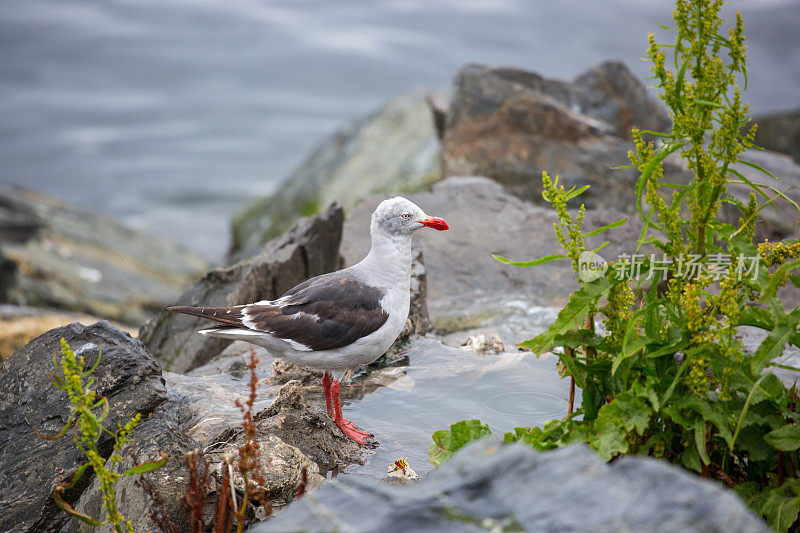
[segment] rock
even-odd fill
[[[455,80],[454,94],[447,121],[442,150],[443,176],[482,175],[504,184],[517,196],[541,203],[541,174],[546,170],[553,176],[558,175],[565,186],[593,185],[581,198],[588,208],[600,207],[628,211],[632,208],[631,195],[637,175],[632,169],[609,170],[613,167],[630,164],[626,155],[632,144],[620,135],[632,124],[649,129],[663,128],[668,122],[664,110],[646,95],[645,90],[621,63],[605,63],[580,76],[572,83],[547,79],[537,74],[515,69],[470,65],[461,70]],[[680,166],[668,167],[667,172],[682,173]]]
[[[100,362],[94,373],[93,390],[109,400],[110,410],[104,425],[112,428],[127,421],[133,413],[140,412],[145,418],[167,399],[160,369],[143,344],[105,322],[99,322],[88,327],[77,323],[51,330],[19,349],[3,362],[0,373],[0,449],[0,507],[5,511],[0,517],[0,531],[46,531],[57,530],[68,522],[68,516],[57,507],[50,496],[61,472],[68,479],[85,459],[69,434],[62,439],[51,441],[36,437],[34,427],[44,434],[52,435],[58,433],[67,421],[71,408],[65,392],[55,388],[50,379],[53,355],[59,348],[59,339],[64,338],[75,352],[92,364],[102,349]],[[84,474],[80,483],[65,495],[68,503],[74,504],[80,494],[94,478],[90,468]],[[111,437],[104,433],[98,447],[110,454]]]
[[[419,478],[418,474],[408,465],[408,457],[402,457],[395,461],[388,467],[386,476],[380,480],[383,483],[394,485],[404,485],[416,482]]]
[[[295,446],[319,466],[320,471],[328,472],[340,465],[360,461],[359,457],[361,449],[359,445],[343,435],[324,412],[323,408],[307,408],[303,401],[300,382],[293,380],[283,385],[275,402],[267,408],[257,413],[255,417],[260,433],[274,435],[280,438],[283,442]]]
[[[490,256],[494,253],[517,260],[530,259],[561,252],[552,230],[556,217],[554,211],[520,200],[494,181],[480,177],[453,177],[435,185],[432,191],[407,196],[430,214],[443,217],[451,227],[450,231],[440,232],[420,230],[414,237],[425,254],[427,301],[432,326],[440,331],[460,331],[491,324],[504,326],[491,328],[506,342],[515,343],[530,337],[515,338],[506,327],[510,316],[535,314],[543,306],[559,308],[578,285],[569,261],[554,261],[542,267],[518,268],[501,264]],[[609,260],[623,253],[634,253],[640,227],[637,217],[611,210],[590,210],[586,216],[586,230],[593,229],[628,216],[628,223],[607,233],[586,240],[589,246],[596,247],[608,239],[611,243],[600,253]],[[344,227],[341,251],[348,265],[360,259],[369,250],[369,241],[362,229],[380,197],[367,198],[349,212]]]
[[[170,401],[159,409],[132,434],[140,461],[159,459],[159,451],[169,454],[166,466],[145,476],[162,497],[166,514],[173,525],[181,526],[187,519],[181,503],[188,485],[189,475],[185,454],[197,448],[203,449],[202,457],[208,461],[209,483],[204,489],[206,503],[204,517],[205,526],[210,528],[223,477],[223,468],[231,467],[233,483],[240,500],[244,490],[244,481],[238,469],[238,449],[243,443],[243,432],[240,423],[240,416],[226,420],[227,428],[218,435],[200,444],[187,436],[186,432],[200,412],[191,403],[187,404],[179,387],[170,389]],[[295,499],[302,483],[307,494],[316,490],[323,481],[318,465],[297,447],[286,443],[272,431],[274,424],[257,422],[257,439],[260,447],[258,463],[269,503],[273,506],[282,506]],[[120,479],[117,486],[119,509],[122,514],[132,520],[135,531],[154,531],[159,529],[149,512],[153,507],[152,499],[143,488],[136,483],[137,477]],[[310,441],[296,439],[317,449],[324,447],[319,443],[327,443],[329,455],[319,455],[331,463],[359,460],[353,447],[347,448],[354,457],[341,450],[335,453],[339,438],[332,424],[322,424],[306,434]],[[291,382],[280,390],[278,396],[259,418],[267,418],[287,412],[301,413],[307,409],[300,398],[300,386],[298,382]],[[78,511],[94,515],[101,515],[101,500],[96,481],[83,495],[76,507]],[[182,409],[184,413],[194,411],[194,416],[174,418]],[[132,460],[127,459],[123,467],[133,466]]]
[[[754,121],[758,126],[755,140],[756,144],[766,149],[783,153],[793,157],[796,163],[800,163],[800,108],[793,111],[787,111],[755,117]]]
[[[339,266],[339,246],[342,228],[343,212],[340,206],[333,204],[320,214],[301,220],[285,234],[269,242],[258,255],[229,266],[212,269],[201,279],[176,299],[174,305],[205,306],[228,306],[276,298],[297,284],[311,277],[336,270]],[[185,372],[201,366],[220,354],[232,341],[198,335],[195,331],[210,324],[207,320],[163,311],[142,327],[139,337],[166,368],[174,372]]]
[[[505,352],[505,347],[501,338],[495,334],[488,337],[484,334],[470,335],[465,342],[460,346],[467,351],[473,351],[479,354],[496,354]]]
[[[184,286],[207,267],[206,261],[182,248],[155,237],[131,230],[106,217],[68,207],[54,199],[31,191],[0,184],[0,302],[24,305],[51,307],[90,314],[138,326],[159,309],[176,298]]]
[[[768,531],[767,526],[751,513],[736,495],[714,483],[700,479],[668,463],[649,458],[629,456],[609,464],[603,462],[586,447],[579,444],[548,452],[537,452],[521,444],[503,445],[490,438],[464,447],[445,464],[412,487],[393,487],[358,478],[345,478],[325,485],[310,498],[300,499],[271,520],[253,528],[254,533],[285,531],[329,531],[333,530],[422,532],[431,531],[616,531],[689,532]]]
[[[425,92],[401,97],[388,103],[376,112],[335,133],[323,141],[304,163],[299,166],[271,196],[257,201],[236,215],[233,222],[233,250],[237,257],[246,256],[252,250],[281,233],[300,216],[315,212],[321,207],[333,201],[341,202],[347,210],[366,194],[379,192],[388,193],[422,189],[439,178],[439,145]]]
[[[60,310],[25,306],[7,305],[0,305],[0,360],[7,358],[18,348],[26,344],[36,337],[51,329],[75,322],[80,322],[85,325],[97,322],[100,318],[78,313],[66,312]],[[116,327],[131,334],[136,334],[135,330],[118,323],[112,323]]]
[[[633,169],[613,168],[630,164],[626,153],[633,148],[629,133],[631,126],[659,131],[670,130],[669,120],[663,109],[621,63],[607,62],[584,73],[571,82],[547,79],[537,74],[516,69],[470,65],[461,70],[455,80],[454,94],[447,117],[442,150],[442,176],[482,175],[501,183],[517,196],[541,205],[541,175],[545,170],[567,187],[591,186],[580,198],[588,209],[610,209],[635,214],[634,190],[639,173]],[[793,201],[800,202],[800,178],[800,166],[793,164],[789,158],[771,152],[751,150],[742,155],[742,159],[759,164],[782,179],[777,183],[747,165],[736,165],[736,169],[752,181],[769,184],[784,190]],[[765,220],[757,226],[757,239],[780,239],[795,235],[796,210],[779,197],[775,202],[781,210],[764,209],[761,213]],[[665,182],[687,183],[691,176],[680,158],[676,154],[664,161]],[[751,189],[747,185],[730,185],[728,192],[746,203]],[[735,224],[740,215],[736,207],[726,204],[721,208],[724,219]]]
[[[564,102],[571,106],[577,107],[580,113],[598,118],[612,125],[614,134],[624,139],[632,139],[631,129],[635,126],[641,129],[650,129],[656,131],[668,131],[671,127],[671,123],[663,105],[651,95],[641,82],[621,61],[606,61],[580,75],[570,84],[569,99]]]
[[[301,485],[306,493],[310,493],[316,490],[322,483],[324,479],[320,474],[316,463],[310,460],[297,448],[287,444],[273,434],[258,438],[260,447],[258,464],[265,483],[255,483],[268,494],[270,504],[274,506],[282,506],[295,500]],[[227,454],[236,456],[240,443],[212,454],[212,464],[216,463],[218,480],[223,477],[218,468],[224,464],[220,461],[214,461],[215,456]],[[244,493],[244,480],[237,468],[239,460],[234,460],[234,469],[233,482],[236,489],[240,494]]]

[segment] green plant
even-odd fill
[[[79,466],[69,482],[59,481],[53,492],[53,499],[60,508],[76,518],[92,526],[111,524],[117,532],[133,532],[132,524],[118,511],[114,485],[121,477],[137,475],[157,469],[165,464],[167,457],[163,454],[160,460],[137,465],[121,473],[116,471],[123,459],[120,454],[130,435],[140,421],[140,415],[135,413],[125,425],[118,424],[116,432],[112,432],[102,424],[109,414],[109,403],[105,397],[100,397],[91,389],[94,379],[91,375],[100,363],[100,354],[92,367],[86,370],[83,356],[77,356],[62,337],[61,342],[61,358],[57,360],[57,353],[53,357],[54,365],[61,375],[51,374],[53,385],[67,393],[73,409],[63,429],[56,435],[46,436],[34,429],[40,437],[50,440],[61,439],[73,426],[77,430],[74,438],[76,445],[85,455],[87,461]],[[100,490],[107,518],[100,520],[76,511],[62,497],[63,493],[74,486],[90,465],[100,482]],[[113,438],[112,452],[107,458],[102,456],[98,448],[98,442],[104,432]]]
[[[736,82],[739,77],[746,79],[743,25],[740,13],[725,37],[721,32],[721,0],[677,0],[674,12],[676,43],[659,46],[651,34],[648,52],[655,83],[673,121],[672,132],[633,131],[635,149],[629,153],[631,166],[640,172],[635,191],[636,209],[643,227],[637,244],[656,247],[659,255],[620,257],[603,276],[581,284],[546,332],[519,345],[538,354],[556,350],[565,371],[582,391],[582,405],[563,420],[552,420],[540,428],[518,428],[504,436],[506,442],[520,441],[542,451],[574,442],[588,442],[605,461],[626,453],[661,457],[735,489],[775,529],[784,531],[797,524],[800,510],[800,396],[794,387],[787,388],[769,369],[788,343],[800,346],[800,307],[787,313],[777,296],[777,288],[788,281],[799,287],[800,246],[796,243],[754,245],[754,227],[761,209],[772,207],[777,196],[800,208],[773,185],[753,182],[737,169],[737,164],[753,167],[772,179],[765,170],[739,158],[752,145],[755,129],[740,133],[749,119]],[[583,208],[574,220],[564,205],[583,191],[559,188],[544,174],[544,196],[557,210],[556,236],[565,253],[527,262],[500,261],[524,267],[569,257],[578,273],[584,238],[596,232],[583,232]],[[672,153],[682,157],[692,175],[688,183],[671,183],[664,179],[663,162]],[[762,328],[766,337],[751,354],[735,336],[739,326]],[[718,213],[723,202],[736,206],[742,215],[737,224],[726,222]],[[746,204],[728,193],[729,184],[746,185],[753,190]],[[667,51],[671,52],[675,70],[666,68]],[[432,447],[431,460],[438,460],[439,447]],[[601,332],[594,328],[598,317],[604,325]],[[440,434],[434,442],[444,442],[448,436]]]

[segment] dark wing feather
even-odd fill
[[[247,306],[242,305],[230,307],[203,307],[177,306],[167,307],[168,311],[214,320],[226,325],[244,327],[242,320],[243,316],[241,311]]]
[[[214,320],[227,326],[248,328],[269,333],[276,337],[296,342],[316,351],[335,349],[348,345],[378,330],[388,320],[388,315],[381,307],[380,302],[385,294],[378,288],[369,286],[348,277],[328,274],[313,278],[291,289],[272,305],[264,304],[255,304],[216,308],[179,306],[167,308],[171,311]]]
[[[349,277],[326,275],[309,280],[292,289],[279,299],[279,305],[248,305],[243,309],[243,319],[254,329],[269,332],[279,338],[288,339],[306,346],[315,351],[340,348],[374,332],[386,322],[388,315],[381,307],[380,302],[384,294],[380,289],[368,286]]]

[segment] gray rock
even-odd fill
[[[577,104],[579,112],[598,118],[612,125],[617,136],[626,139],[631,139],[631,129],[635,126],[641,129],[650,129],[656,131],[666,131],[670,129],[671,123],[663,105],[651,95],[641,82],[623,63],[616,61],[606,61],[580,75],[570,84],[573,94],[571,101]]]
[[[572,83],[547,79],[537,74],[516,69],[471,65],[461,70],[455,80],[454,94],[447,122],[442,151],[443,176],[483,175],[508,186],[510,191],[519,196],[537,202],[541,202],[541,173],[546,170],[553,176],[557,174],[566,186],[590,184],[594,186],[582,197],[588,208],[601,207],[627,211],[631,209],[631,196],[637,173],[630,169],[610,170],[614,167],[628,164],[627,153],[631,148],[627,132],[632,124],[644,129],[663,129],[668,123],[664,110],[648,97],[643,87],[621,63],[605,63],[580,76]],[[682,173],[677,165],[673,171]]]
[[[105,425],[114,429],[118,423],[126,423],[133,413],[140,412],[145,418],[167,399],[160,369],[143,344],[103,321],[87,327],[77,323],[51,330],[19,349],[4,362],[0,370],[0,463],[0,507],[5,511],[0,517],[0,531],[50,531],[62,527],[70,519],[54,504],[51,495],[61,473],[68,479],[85,459],[73,441],[71,433],[56,441],[40,439],[34,432],[34,427],[44,434],[56,434],[62,429],[71,411],[67,393],[55,388],[50,379],[53,355],[59,348],[59,339],[64,338],[72,348],[91,365],[102,349],[101,361],[93,374],[95,380],[92,389],[109,400],[110,410]],[[90,468],[85,472],[79,485],[64,495],[71,505],[94,477]],[[104,433],[97,447],[109,454],[111,438]]]
[[[714,483],[700,479],[670,464],[649,458],[627,456],[611,464],[604,463],[586,447],[577,444],[543,454],[519,444],[505,446],[490,438],[463,448],[448,462],[412,487],[393,487],[360,478],[333,479],[313,495],[299,500],[273,519],[252,529],[257,533],[284,531],[487,531],[568,531],[615,532],[619,531],[686,532],[767,532],[767,526],[748,511],[735,494]]]
[[[131,230],[108,218],[69,207],[52,198],[34,192],[0,184],[0,302],[51,307],[82,312],[138,326],[160,308],[177,297],[183,287],[207,267],[206,261],[184,249],[155,237]]]
[[[442,150],[442,176],[482,175],[501,183],[517,196],[541,204],[541,175],[545,170],[567,187],[592,186],[580,199],[590,209],[604,208],[635,214],[634,191],[639,173],[632,169],[613,168],[630,164],[626,153],[633,148],[629,133],[631,126],[667,132],[671,124],[664,110],[621,63],[607,62],[581,75],[571,83],[545,78],[537,74],[516,69],[470,65],[457,74],[453,98],[447,117]],[[742,155],[743,160],[759,164],[779,178],[777,182],[745,164],[734,167],[750,180],[783,189],[794,202],[800,202],[800,189],[790,189],[800,185],[800,168],[787,157],[772,152],[752,150]],[[756,238],[780,239],[795,235],[796,210],[787,202],[777,197],[778,214],[770,208],[762,211],[763,222],[757,225]],[[687,183],[691,176],[680,158],[676,154],[664,161],[665,182]],[[727,191],[746,203],[751,190],[748,186],[732,184]],[[736,207],[724,204],[721,213],[725,220],[736,223],[740,215]]]
[[[300,216],[315,212],[321,207],[335,200],[348,209],[367,193],[391,193],[422,189],[439,178],[439,144],[425,93],[416,93],[392,100],[376,112],[331,135],[284,182],[271,196],[257,201],[235,216],[233,223],[233,251],[238,253],[236,257],[246,256],[250,251],[281,233]]]
[[[339,267],[339,249],[343,218],[342,208],[334,203],[321,214],[300,221],[287,233],[269,242],[258,255],[229,266],[212,269],[200,280],[187,290],[175,301],[174,305],[207,306],[229,306],[276,298],[295,285],[311,277],[335,270]],[[166,368],[174,372],[185,372],[201,366],[220,354],[232,341],[207,337],[194,333],[208,324],[207,320],[174,314],[165,310],[142,327],[139,337]]]
[[[453,177],[435,185],[432,191],[408,195],[409,199],[422,207],[427,213],[445,218],[451,229],[445,232],[420,230],[414,237],[425,254],[427,301],[432,326],[441,331],[456,331],[506,321],[510,314],[528,314],[530,306],[558,307],[566,302],[570,293],[577,288],[577,282],[568,260],[556,261],[540,267],[518,268],[504,265],[494,260],[490,254],[495,253],[518,261],[561,252],[553,234],[554,211],[520,200],[494,181],[480,177]],[[586,214],[586,229],[594,229],[628,216],[628,224],[587,240],[590,246],[596,247],[606,240],[612,241],[600,252],[608,261],[623,253],[633,254],[640,229],[637,217],[610,210],[592,210]],[[341,250],[347,265],[361,259],[369,248],[369,241],[363,229],[380,197],[375,196],[367,198],[349,212],[345,223]],[[520,342],[521,338],[506,341]]]
[[[189,531],[182,503],[189,479],[185,454],[193,450],[202,450],[202,455],[208,462],[209,482],[205,488],[204,525],[210,530],[225,468],[230,464],[234,487],[241,503],[245,485],[238,469],[238,448],[244,443],[238,410],[217,410],[212,413],[223,420],[221,425],[227,429],[203,441],[190,438],[190,433],[195,435],[199,418],[206,416],[205,408],[198,404],[194,387],[203,386],[195,377],[192,384],[173,380],[169,387],[169,399],[131,435],[140,462],[158,459],[161,451],[168,455],[167,465],[145,475],[164,502],[162,510],[177,531]],[[256,414],[256,430],[259,447],[258,463],[268,501],[272,507],[280,507],[294,500],[302,484],[307,495],[317,489],[323,481],[319,468],[327,471],[337,466],[361,461],[359,446],[343,436],[319,409],[309,409],[302,400],[302,388],[298,381],[290,381],[282,387],[269,405]],[[151,497],[137,482],[138,476],[120,479],[116,486],[120,512],[131,521],[136,531],[156,531],[159,527],[150,512],[155,508]],[[76,506],[77,511],[96,516],[102,515],[99,486],[96,479],[81,496]],[[93,531],[84,525],[73,522],[64,531]],[[132,459],[126,458],[123,468],[133,466]],[[265,403],[260,399],[257,406]]]
[[[756,144],[767,149],[787,154],[794,158],[795,162],[800,163],[800,108],[792,111],[788,111],[755,117],[754,121],[758,126],[755,140]]]

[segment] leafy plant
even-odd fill
[[[518,428],[504,436],[506,442],[522,442],[542,451],[574,442],[587,442],[606,461],[625,453],[661,457],[735,489],[773,528],[784,531],[798,523],[800,508],[800,396],[794,387],[788,388],[770,371],[788,343],[800,346],[800,307],[787,313],[777,296],[777,288],[788,281],[800,287],[800,278],[795,273],[800,265],[800,243],[753,243],[754,227],[761,209],[774,207],[778,196],[799,209],[784,193],[768,183],[773,176],[739,156],[753,145],[755,127],[741,133],[748,120],[748,107],[742,104],[738,78],[746,80],[744,35],[741,14],[725,36],[721,32],[721,0],[676,0],[674,44],[660,46],[650,34],[648,53],[656,86],[673,122],[672,132],[632,131],[635,147],[629,154],[632,167],[640,172],[635,191],[636,211],[643,224],[638,245],[654,246],[661,254],[620,257],[601,277],[583,282],[546,332],[519,345],[538,354],[556,350],[565,372],[582,391],[582,405],[563,420],[552,420],[540,428]],[[524,268],[567,257],[579,274],[585,238],[620,224],[616,223],[592,232],[583,232],[583,205],[573,220],[565,204],[586,189],[565,190],[543,174],[544,198],[555,207],[559,221],[554,230],[564,253],[526,262],[500,261]],[[663,162],[672,155],[681,157],[692,175],[688,183],[671,183],[664,179]],[[744,325],[764,329],[765,337],[753,354],[748,352],[734,334]],[[735,225],[723,219],[718,212],[723,202],[737,206],[742,216]],[[747,204],[727,193],[730,184],[745,185],[753,190]],[[768,182],[756,183],[736,169],[741,164],[760,170]],[[449,443],[456,436],[453,430],[434,433],[434,443]],[[438,445],[431,448],[431,461],[435,463],[447,458]],[[666,68],[667,51],[672,56],[674,71]]]
[[[61,358],[57,360],[57,353],[53,357],[54,365],[61,375],[51,374],[55,387],[66,391],[73,409],[66,424],[58,434],[50,436],[43,435],[34,428],[39,436],[48,440],[56,440],[64,437],[71,428],[76,427],[75,443],[88,460],[79,467],[69,482],[59,481],[53,492],[53,498],[57,505],[72,516],[92,526],[111,524],[117,532],[133,532],[132,524],[118,511],[114,486],[121,477],[136,475],[158,469],[166,463],[167,457],[163,454],[161,460],[139,464],[121,473],[117,471],[123,459],[120,454],[124,445],[129,441],[129,436],[139,423],[140,415],[135,413],[125,425],[118,424],[116,432],[112,432],[102,424],[109,414],[108,399],[99,396],[91,389],[94,379],[91,375],[100,363],[100,354],[92,367],[86,371],[84,358],[75,354],[62,337],[61,342]],[[106,518],[102,520],[76,511],[62,497],[63,493],[74,486],[90,465],[99,481]],[[113,437],[112,453],[105,459],[96,445],[104,432]]]
[[[429,450],[429,459],[431,463],[437,466],[449,458],[457,451],[465,445],[472,441],[491,435],[491,431],[488,426],[481,423],[477,420],[471,420],[469,421],[462,421],[451,425],[449,430],[442,430],[436,431],[433,435],[433,443]]]

